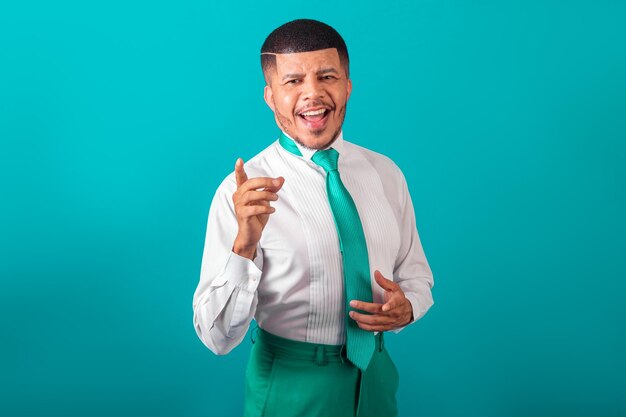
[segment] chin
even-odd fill
[[[301,144],[302,144],[308,148],[317,150],[325,148],[331,141],[331,139],[329,138],[303,138],[303,140],[301,140]]]
[[[324,129],[323,131],[317,132],[308,132],[304,135],[299,136],[302,144],[307,147],[313,149],[322,149],[329,145],[335,138],[332,134],[328,132],[328,129]]]

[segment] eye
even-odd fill
[[[298,79],[291,79],[287,81],[286,84],[294,85],[299,83],[301,81]]]
[[[331,75],[326,75],[321,78],[324,80],[332,80],[336,78],[337,77],[335,77]]]

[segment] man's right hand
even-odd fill
[[[284,183],[284,177],[275,178],[265,177],[248,178],[243,166],[243,160],[238,158],[235,165],[235,174],[237,185],[237,189],[232,197],[238,224],[238,233],[232,249],[234,253],[252,260],[256,254],[256,247],[261,237],[262,232],[269,219],[269,215],[275,212],[275,208],[270,206],[270,201],[278,201],[278,192]]]

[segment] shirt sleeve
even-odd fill
[[[434,303],[431,290],[434,285],[433,275],[424,253],[416,226],[416,222],[413,204],[404,175],[400,171],[401,187],[399,194],[400,198],[400,215],[398,219],[401,242],[393,273],[394,281],[398,283],[407,298],[411,303],[413,310],[413,323],[423,317]],[[392,330],[396,333],[402,330],[405,326]]]
[[[262,249],[258,246],[254,261],[231,252],[238,228],[232,198],[235,187],[227,178],[217,190],[210,206],[199,282],[193,297],[193,321],[196,332],[203,343],[214,353],[220,355],[227,354],[242,341],[254,316],[258,302],[257,289],[262,272],[263,262]]]

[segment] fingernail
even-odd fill
[[[354,313],[355,312],[351,311],[350,310],[349,315],[352,319],[354,317]]]
[[[280,181],[276,179],[275,179],[271,181],[273,182],[272,183],[276,186],[280,185]]]
[[[351,307],[356,307],[356,301],[352,300],[353,301],[349,301],[351,302],[349,303]]]

